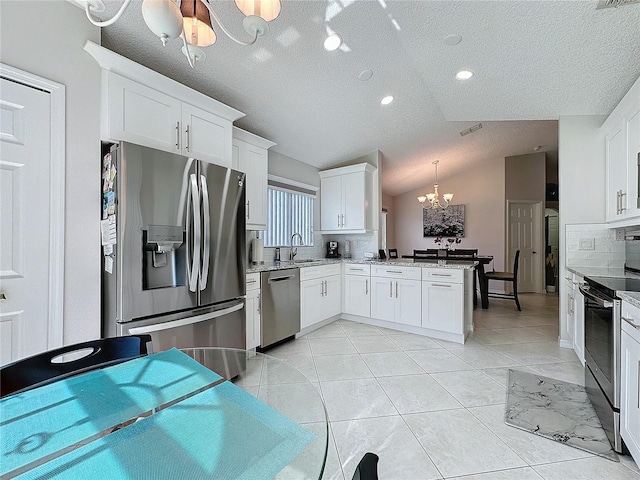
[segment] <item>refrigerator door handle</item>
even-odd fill
[[[160,331],[193,324],[219,317],[235,312],[244,308],[244,303],[240,302],[234,306],[200,315],[193,316],[177,320],[166,322],[162,322],[144,326],[129,328],[128,332],[133,335],[143,334]]]
[[[187,242],[187,271],[190,291],[195,292],[197,287],[199,264],[200,266],[200,244],[201,236],[198,187],[195,174],[191,174],[189,178],[189,192],[187,202],[187,216],[186,220]],[[193,255],[190,259],[191,237],[191,223],[193,223]]]
[[[201,191],[201,199],[203,210],[203,246],[204,244],[202,262],[200,270],[200,290],[204,290],[207,285],[209,265],[210,255],[210,239],[211,235],[210,226],[210,211],[208,187],[207,181],[205,175],[200,175]]]

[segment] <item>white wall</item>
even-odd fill
[[[101,204],[100,197],[100,138],[99,131],[101,75],[99,65],[82,50],[86,39],[100,44],[100,30],[88,22],[82,10],[64,1],[13,1],[1,0],[0,5],[0,62],[66,85],[66,158],[64,296],[64,343],[69,344],[100,337],[100,247],[99,224]]]
[[[559,121],[559,153],[558,164],[560,243],[560,252],[566,252],[566,227],[571,224],[596,224],[605,222],[605,147],[604,134],[599,128],[606,116],[560,116]],[[564,281],[566,274],[566,256],[562,254],[559,263],[560,311],[560,344],[568,347],[571,339],[566,338],[566,319],[567,305]]]
[[[505,163],[504,158],[488,159],[478,166],[456,176],[439,179],[440,191],[454,193],[453,204],[465,204],[465,236],[458,248],[476,248],[481,255],[494,255],[495,270],[502,270],[504,266],[505,220]],[[432,237],[423,238],[422,208],[416,198],[419,195],[433,191],[433,185],[426,185],[419,189],[394,197],[393,207],[395,244],[399,254],[411,254],[415,249],[436,248]]]

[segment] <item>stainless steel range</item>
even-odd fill
[[[586,284],[579,287],[584,297],[585,307],[585,386],[587,393],[615,451],[622,454],[625,449],[620,433],[620,371],[621,301],[616,295],[616,291],[640,291],[640,278],[585,277]]]

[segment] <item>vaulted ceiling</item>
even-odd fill
[[[207,57],[192,70],[180,51],[182,44],[176,39],[164,47],[143,21],[139,0],[134,0],[119,21],[102,31],[104,46],[246,113],[236,124],[279,144],[273,150],[320,168],[328,168],[378,149],[383,153],[383,192],[396,195],[434,182],[432,161],[438,159],[440,180],[492,158],[531,153],[537,145],[542,152],[558,150],[557,118],[562,115],[607,115],[640,75],[640,4],[597,10],[597,0],[448,0],[444,1],[354,0],[283,0],[281,15],[270,24],[270,33],[250,48],[236,44],[218,30],[218,43],[204,49]],[[241,28],[242,15],[231,0],[217,0],[212,2],[221,19],[238,36],[247,35]],[[329,32],[338,32],[345,41],[339,51],[327,52],[322,45]],[[469,81],[456,80],[455,73],[464,69],[475,73]],[[445,43],[446,36],[457,33],[462,39],[456,46]],[[458,133],[480,122],[483,128],[463,137]],[[117,10],[122,1],[107,2],[106,17]],[[391,94],[396,98],[390,105],[380,106],[381,97]],[[373,76],[365,82],[358,77],[363,70],[372,70]]]

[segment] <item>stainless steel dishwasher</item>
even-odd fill
[[[300,279],[299,268],[292,268],[261,272],[261,348],[265,348],[294,335],[300,331]]]

